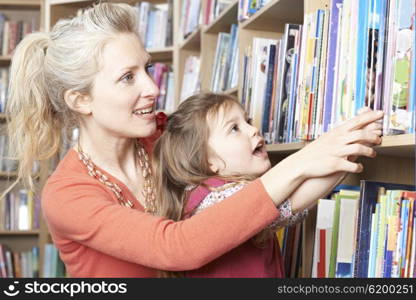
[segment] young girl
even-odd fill
[[[157,203],[158,214],[175,220],[186,219],[201,212],[211,206],[218,204],[244,187],[247,183],[264,174],[271,166],[266,149],[266,145],[257,128],[253,127],[239,102],[230,96],[208,93],[188,97],[168,119],[167,128],[155,146],[154,153],[154,162],[156,169],[156,182],[161,201]],[[306,209],[295,214],[292,213],[290,198],[278,206],[280,213],[276,220],[253,239],[249,240],[201,268],[183,273],[164,272],[165,276],[208,277],[284,277],[284,272],[282,259],[275,233],[276,227],[290,225],[302,219],[308,213]],[[222,220],[219,214],[217,222],[228,222],[229,226],[233,226],[232,220]]]

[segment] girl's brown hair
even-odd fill
[[[208,161],[208,156],[216,154],[208,145],[209,132],[208,119],[212,119],[217,116],[220,108],[226,110],[235,105],[241,105],[236,99],[228,95],[209,93],[203,93],[190,97],[180,104],[177,110],[169,116],[167,126],[164,133],[159,139],[154,147],[153,162],[156,190],[159,199],[156,204],[157,214],[168,218],[177,221],[182,219],[187,196],[187,187],[202,184],[206,179],[214,177],[229,181],[249,181],[255,178],[242,174],[225,177],[213,172]],[[256,243],[260,243],[270,236],[271,231],[267,229],[256,236]],[[166,272],[162,271],[161,277],[181,277],[184,273],[178,272]]]

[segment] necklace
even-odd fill
[[[144,180],[142,192],[142,196],[144,197],[144,206],[145,212],[151,213],[155,212],[155,201],[154,186],[149,157],[141,143],[136,140],[135,146],[137,155],[136,157],[138,165],[140,166]],[[84,153],[78,140],[78,157],[82,163],[86,166],[89,175],[102,183],[114,193],[120,205],[124,206],[128,208],[133,208],[133,203],[129,199],[125,199],[121,189],[117,183],[111,181],[107,176],[102,173],[92,161],[88,154]]]

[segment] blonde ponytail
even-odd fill
[[[49,34],[45,33],[36,33],[26,36],[17,47],[12,60],[9,94],[6,110],[9,119],[8,126],[8,133],[10,137],[10,154],[12,158],[18,161],[18,176],[16,183],[21,181],[29,188],[33,190],[32,170],[34,162],[47,160],[57,154],[61,145],[63,128],[67,132],[79,125],[79,115],[67,106],[64,99],[65,91],[72,90],[85,94],[89,94],[95,77],[100,68],[99,61],[100,55],[106,43],[119,33],[132,33],[137,35],[136,12],[132,6],[120,3],[101,3],[84,10],[74,18],[59,20]],[[42,173],[42,165],[46,169],[46,164],[40,164]],[[3,195],[12,188],[11,186]]]
[[[45,54],[48,48],[50,41],[48,33],[35,33],[28,36],[18,45],[12,59],[9,92],[6,111],[8,117],[9,151],[10,158],[18,161],[18,175],[17,182],[22,181],[28,189],[33,189],[32,171],[35,161],[45,160],[50,158],[58,152],[61,140],[60,141],[62,123],[54,109],[47,92],[44,68]]]

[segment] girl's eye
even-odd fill
[[[153,74],[154,70],[153,64],[149,63],[147,65],[146,63],[145,69],[148,74]]]
[[[234,124],[231,129],[231,132],[237,132],[239,129],[238,125]]]
[[[252,118],[249,118],[245,121],[250,125],[252,125]]]

